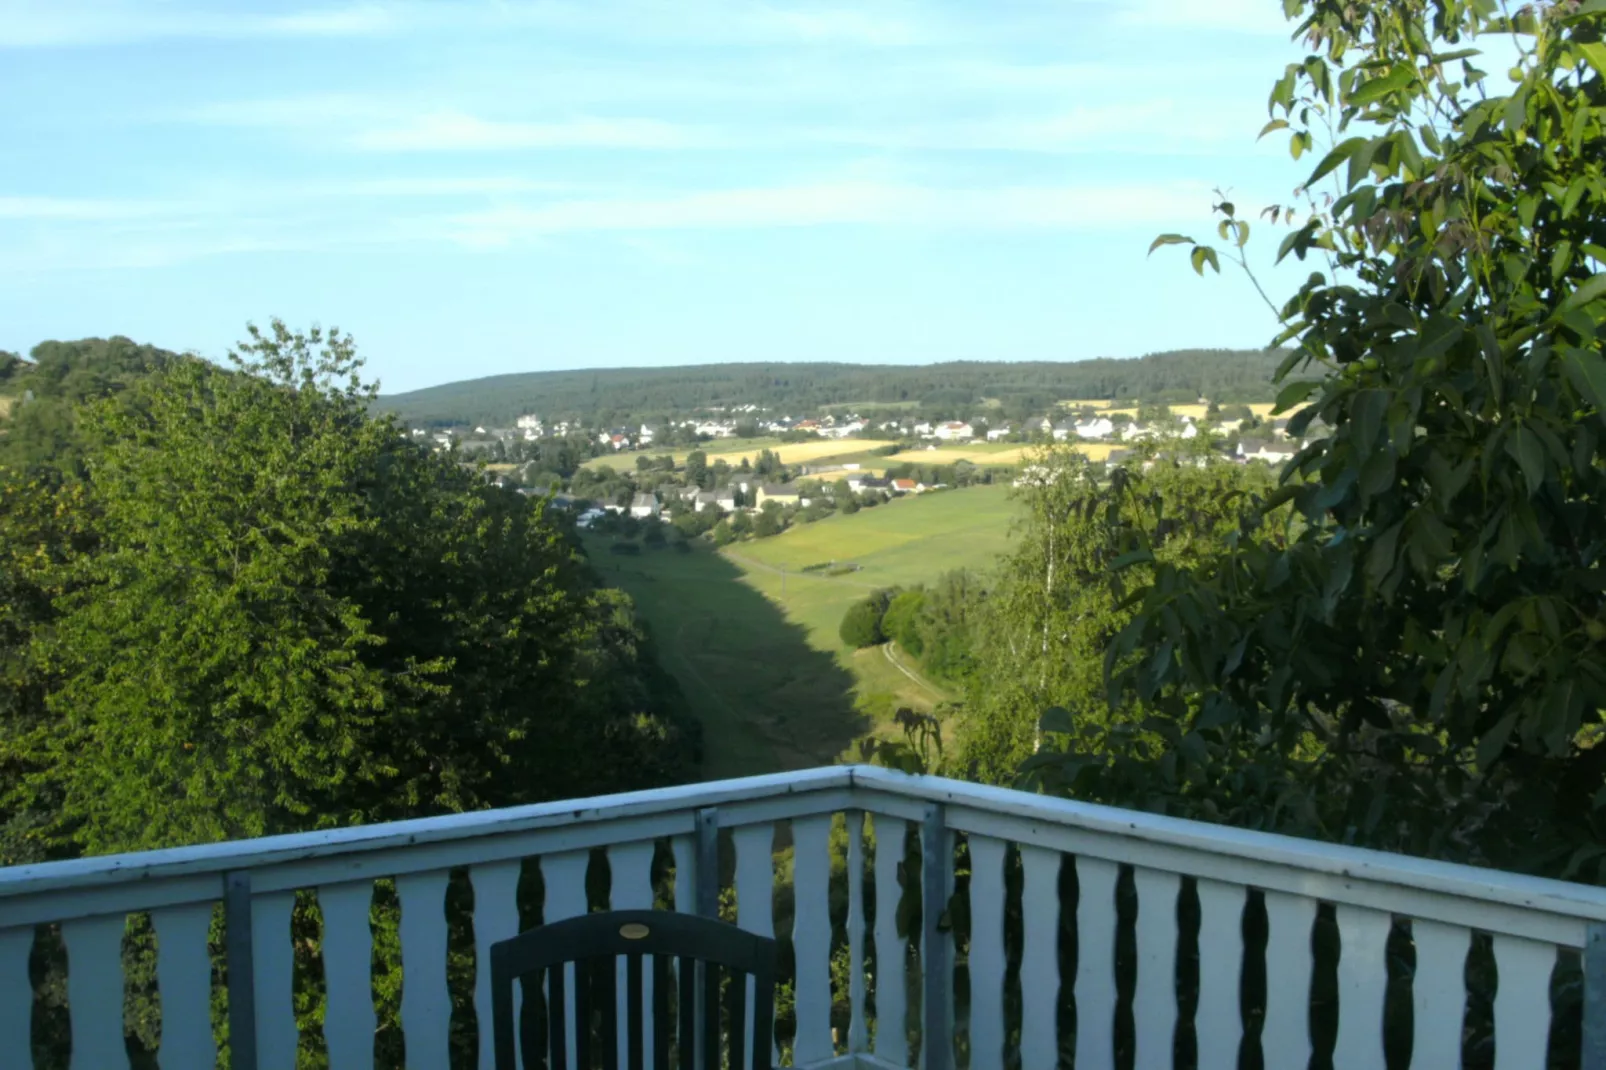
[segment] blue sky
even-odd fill
[[[1278,134],[1256,144],[1269,87],[1293,52],[1277,0],[817,0],[531,0],[337,3],[162,0],[0,0],[0,349],[26,350],[42,339],[114,334],[219,357],[250,321],[318,322],[351,330],[387,391],[515,370],[747,360],[1079,359],[1193,345],[1264,345],[1276,324],[1241,276],[1197,279],[1175,249],[1145,255],[1159,231],[1211,232],[1212,187],[1229,187],[1242,210],[1287,201],[1311,161],[1292,162]],[[1276,235],[1263,224],[1254,246],[1275,295],[1291,291],[1298,273],[1269,269]]]

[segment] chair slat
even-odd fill
[[[615,911],[629,909],[651,909],[654,904],[654,891],[652,883],[652,865],[656,849],[655,842],[648,841],[614,845],[607,850],[611,875],[610,908]],[[616,1041],[618,1052],[616,1059],[627,1062],[628,1028],[639,1016],[646,1015],[645,1023],[637,1023],[639,1028],[650,1034],[654,1029],[651,1006],[644,1006],[639,995],[633,1003],[627,1000],[626,962],[622,959],[616,963],[616,1000],[628,1011],[618,1016]]]
[[[697,1026],[696,1012],[697,1004],[697,963],[691,957],[683,957],[679,959],[678,1010],[679,1025],[677,1038],[679,1070],[696,1070]]]
[[[480,1028],[479,1070],[495,1070],[493,1032],[484,1026],[494,1018],[490,962],[492,945],[517,934],[519,927],[517,892],[523,861],[514,859],[480,864],[470,868],[469,873],[474,898],[473,923],[476,957],[475,1009]],[[511,1013],[518,1021],[518,994],[522,987],[514,992]]]
[[[744,1041],[744,1029],[740,1027],[740,1023],[746,1023],[747,989],[747,979],[739,975],[733,975],[728,986],[730,997],[729,1021],[731,1025],[729,1031],[729,1070],[745,1070],[747,1063]],[[759,1039],[756,1035],[753,1039],[753,1051],[756,1063],[759,1050],[758,1045]]]
[[[627,1057],[629,1070],[645,1070],[644,1045],[645,1008],[643,1001],[643,972],[642,955],[627,956],[626,1012],[625,1016],[628,1033]]]
[[[720,970],[714,963],[700,963],[703,983],[702,1009],[703,1019],[701,1040],[704,1066],[705,1070],[719,1070],[720,1064]],[[734,1043],[740,1045],[741,1028],[733,1028],[731,1032]],[[732,987],[740,987],[740,978]]]
[[[669,956],[655,953],[652,957],[652,991],[653,1021],[660,1026],[652,1031],[652,1064],[655,1070],[666,1070],[670,1067],[669,1054],[670,1018],[668,1004],[668,995],[670,983],[668,966]]]
[[[594,1065],[592,1058],[592,1038],[594,1006],[598,972],[596,960],[587,959],[576,962],[573,966],[574,1006],[574,1017],[572,1025],[576,1058],[574,1065],[575,1070],[590,1070]],[[604,1029],[604,1041],[610,1043],[612,1039]]]
[[[565,1009],[567,1005],[565,975],[567,964],[558,962],[547,970],[547,1032],[549,1048],[549,1070],[566,1070],[569,1066],[566,1013]]]

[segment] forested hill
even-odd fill
[[[1283,353],[1265,350],[1180,350],[1127,359],[1104,358],[1073,362],[961,362],[914,366],[866,365],[835,363],[761,363],[520,373],[458,382],[380,398],[380,405],[417,425],[509,424],[521,413],[536,413],[549,417],[666,414],[708,407],[746,404],[802,410],[829,405],[872,405],[915,402],[930,408],[961,407],[996,398],[1008,410],[1041,411],[1060,399],[1103,398],[1152,402],[1194,401],[1202,395],[1223,403],[1272,400],[1272,375]]]

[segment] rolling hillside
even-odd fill
[[[664,667],[676,677],[705,728],[704,776],[721,777],[831,763],[865,735],[889,732],[889,716],[899,705],[929,710],[951,695],[907,670],[882,646],[850,652],[840,641],[837,628],[848,606],[872,589],[930,581],[955,568],[986,571],[1008,547],[1018,507],[1006,488],[995,484],[920,496],[798,527],[773,538],[736,544],[719,553],[699,547],[688,554],[652,550],[639,557],[612,556],[603,537],[586,542],[604,578],[631,594],[664,654]],[[800,569],[833,561],[857,565],[859,570],[836,576]]]
[[[963,362],[910,366],[815,363],[791,364],[763,363],[520,373],[463,381],[380,398],[379,406],[418,426],[509,425],[520,414],[534,412],[547,417],[664,415],[710,407],[752,404],[807,412],[826,406],[890,407],[998,404],[1045,408],[1064,398],[1192,402],[1202,395],[1223,402],[1268,401],[1273,395],[1271,376],[1283,354],[1264,350],[1182,350],[1127,359],[1104,358],[1072,362]]]

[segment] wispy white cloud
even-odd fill
[[[399,125],[361,131],[353,140],[355,147],[367,150],[413,152],[491,151],[495,150],[581,148],[671,149],[698,147],[708,143],[706,134],[676,124],[648,119],[624,118],[586,118],[541,122],[492,120],[457,111],[442,110],[417,117]]]
[[[1161,224],[1197,217],[1208,208],[1209,190],[1202,184],[1181,183],[1117,186],[1013,187],[981,189],[937,188],[895,183],[849,182],[769,188],[740,188],[663,197],[572,199],[531,206],[509,206],[461,215],[454,220],[454,239],[468,245],[501,245],[523,236],[580,231],[634,231],[860,225],[984,228],[1045,227],[1106,227],[1139,224]]]
[[[0,0],[0,48],[70,47],[137,43],[172,38],[334,37],[372,35],[397,28],[389,8],[372,3],[265,13],[229,9],[226,5],[204,8],[141,4],[119,0]]]

